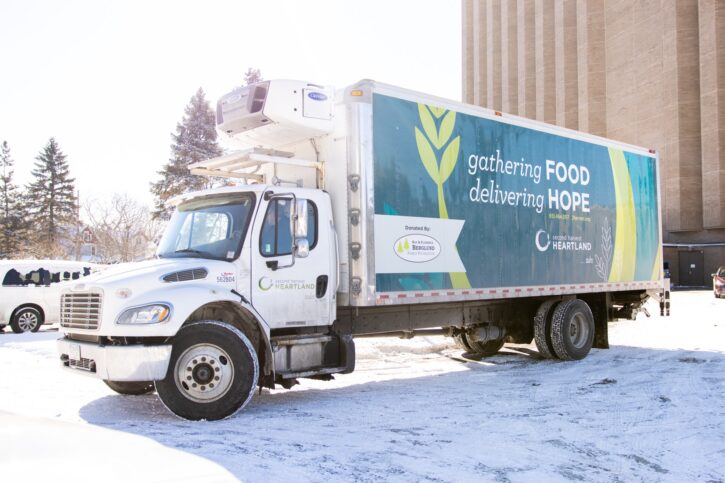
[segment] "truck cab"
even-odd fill
[[[337,277],[335,235],[329,195],[321,190],[260,185],[205,190],[175,200],[176,209],[160,242],[156,259],[115,269],[85,279],[63,293],[61,327],[66,336],[59,341],[63,364],[102,379],[119,392],[134,393],[152,388],[152,381],[171,379],[158,393],[169,396],[169,407],[186,398],[200,402],[222,398],[234,386],[235,371],[225,371],[225,363],[231,367],[233,349],[246,348],[246,357],[258,375],[248,380],[245,398],[260,384],[273,388],[275,382],[285,385],[300,376],[346,371],[344,343],[328,330],[335,318]],[[184,327],[210,332],[217,344],[194,341],[192,353],[175,347],[172,340],[185,333]],[[171,409],[183,413],[184,404]],[[187,417],[198,418],[197,413],[184,413]],[[216,416],[204,413],[205,419]]]
[[[169,202],[176,207],[158,247],[156,259],[115,268],[67,288],[61,296],[61,330],[65,336],[57,342],[63,367],[102,379],[113,389],[121,394],[141,394],[156,390],[172,412],[190,419],[216,419],[228,416],[245,405],[258,385],[273,388],[277,384],[290,388],[299,377],[323,377],[353,370],[354,350],[351,337],[333,333],[339,276],[337,239],[329,192],[320,189],[320,161],[298,158],[293,152],[261,148],[257,145],[296,147],[308,155],[312,149],[309,139],[332,133],[334,94],[329,88],[298,81],[273,81],[235,90],[220,99],[216,110],[219,133],[240,149],[192,168],[195,174],[220,176],[237,181],[237,185],[184,194]],[[238,167],[252,167],[240,174]]]

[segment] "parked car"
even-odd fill
[[[0,280],[2,284],[0,288],[0,332],[9,324],[14,333],[36,332],[42,324],[58,322],[60,314],[60,293],[63,282],[77,280],[94,272],[101,270],[103,266],[85,262],[50,260],[0,260]]]
[[[716,272],[712,274],[713,280],[713,290],[715,298],[725,298],[725,265],[720,266]]]

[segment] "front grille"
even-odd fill
[[[96,366],[95,361],[90,359],[81,357],[79,360],[75,359],[68,359],[67,366],[73,368],[87,371],[92,372],[96,372]]]
[[[87,329],[93,330],[98,328],[101,317],[102,307],[102,293],[87,292],[85,293],[66,293],[61,296],[61,309],[60,320],[61,326],[66,328]]]
[[[208,274],[207,270],[203,268],[197,268],[193,269],[187,270],[171,273],[166,275],[162,278],[165,282],[179,282],[197,280],[206,278]]]

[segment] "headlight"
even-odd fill
[[[149,305],[135,307],[128,309],[121,314],[116,321],[117,324],[123,325],[152,324],[163,322],[169,318],[171,311],[171,306],[164,304],[151,304]]]

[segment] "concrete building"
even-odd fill
[[[463,52],[463,101],[658,150],[660,157],[663,211],[664,260],[669,264],[674,284],[697,286],[711,284],[710,274],[720,265],[725,265],[725,0],[462,0]]]

